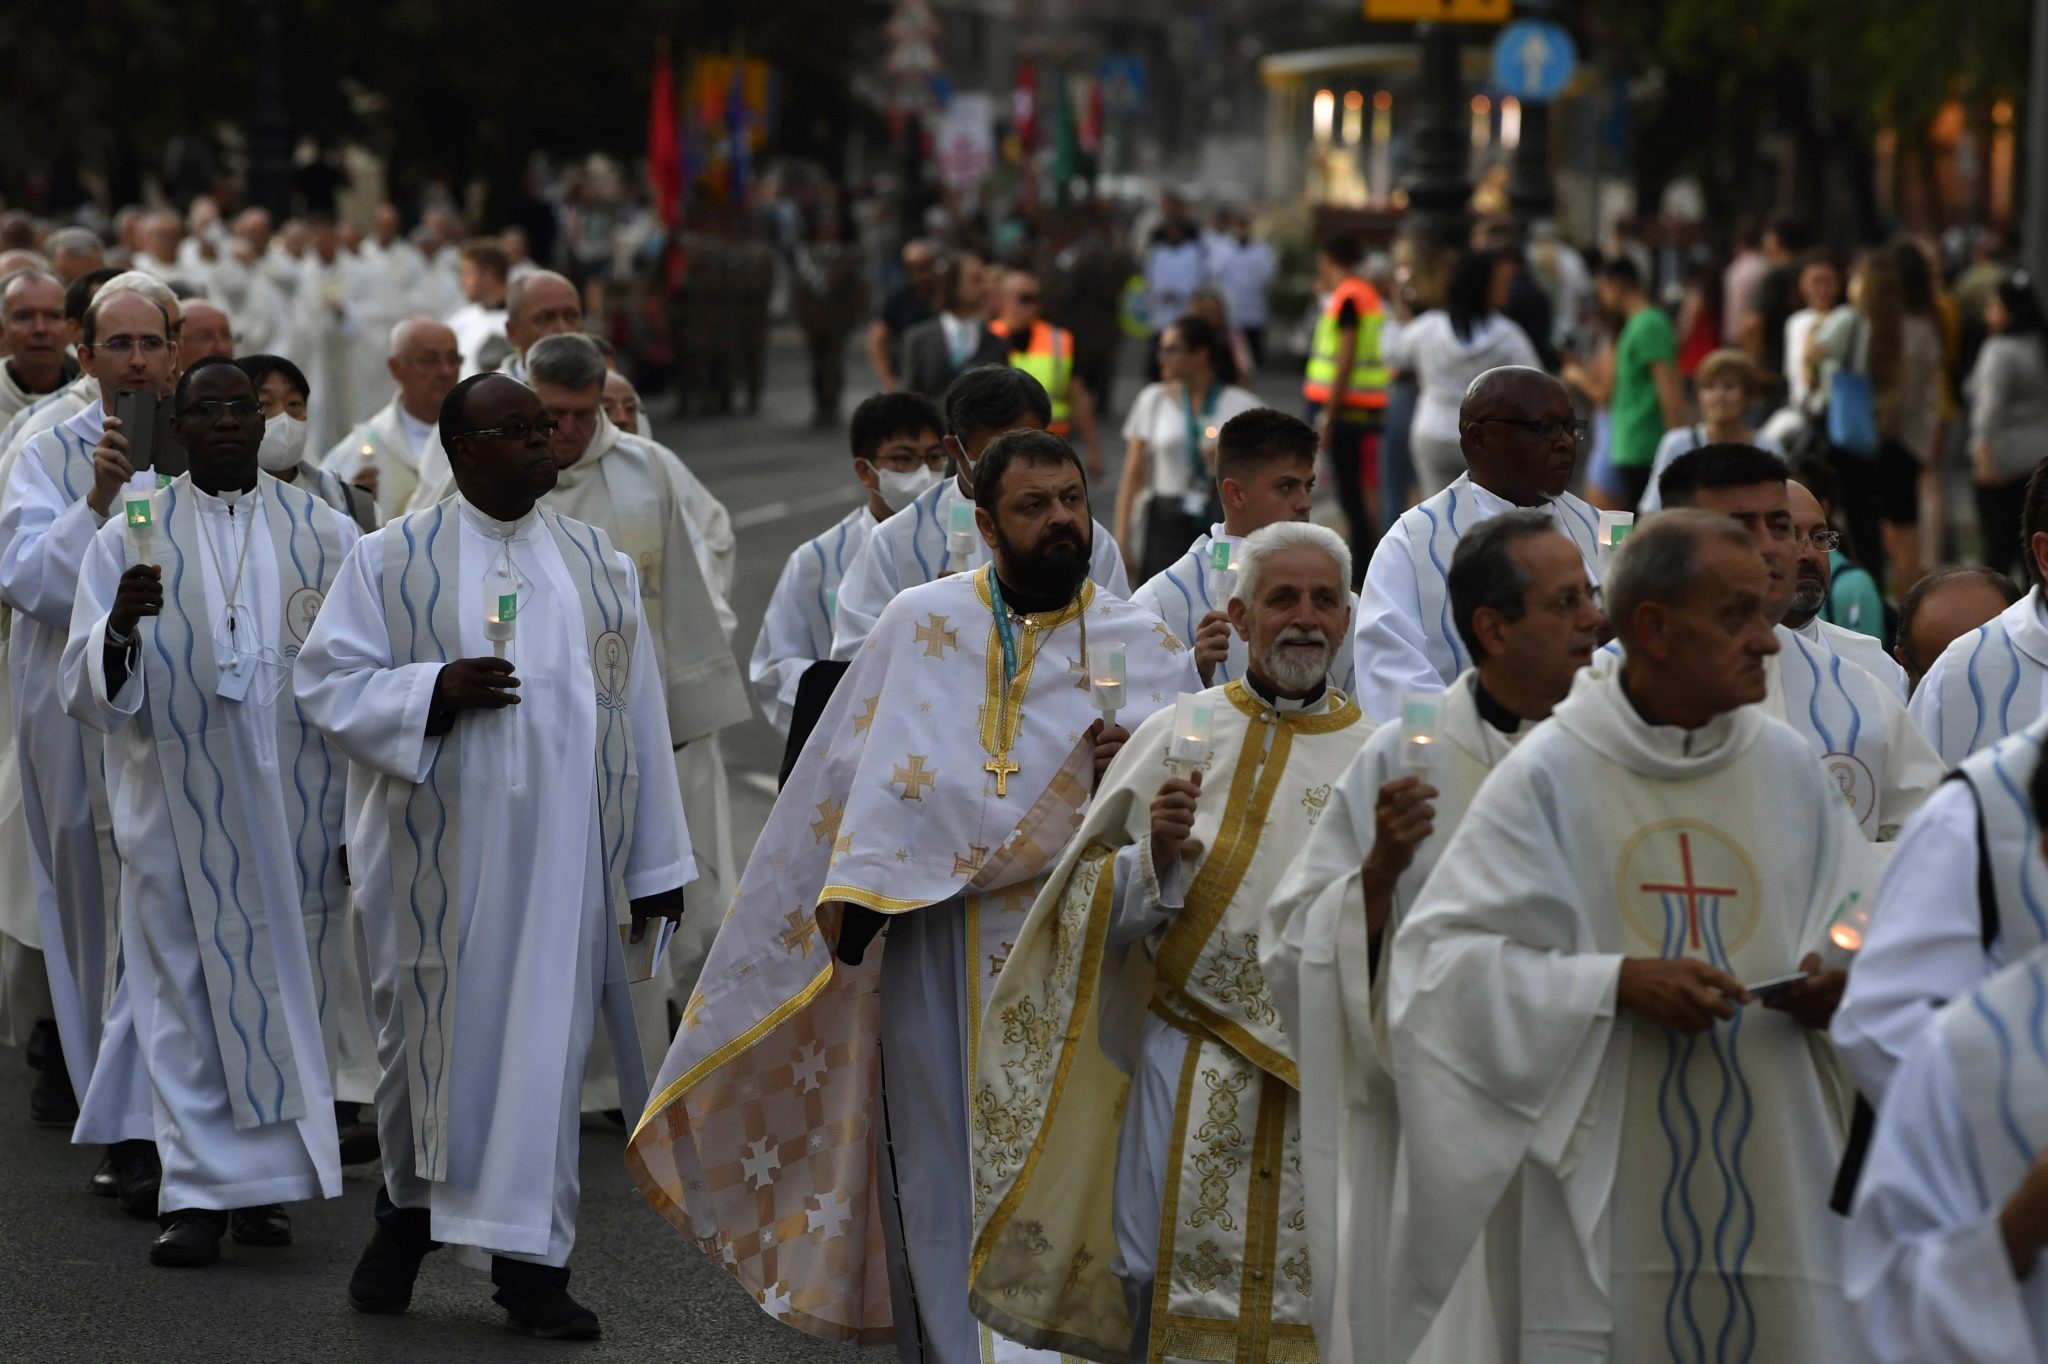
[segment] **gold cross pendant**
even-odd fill
[[[985,770],[996,777],[996,794],[999,798],[1007,796],[1007,776],[1021,771],[1019,766],[1008,759],[1008,754],[1004,753],[999,755],[984,765]]]

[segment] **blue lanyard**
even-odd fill
[[[1180,386],[1187,441],[1187,455],[1193,485],[1200,485],[1211,476],[1202,458],[1202,437],[1209,418],[1213,417],[1217,408],[1222,386],[1220,382],[1212,382],[1204,400],[1202,420],[1198,422],[1186,384]]]
[[[1006,686],[1014,679],[1018,669],[1016,651],[1012,627],[1002,596],[998,579],[991,564],[987,571],[994,621],[1003,654]]]

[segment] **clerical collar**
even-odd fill
[[[1482,720],[1497,731],[1511,735],[1516,734],[1524,723],[1524,719],[1501,703],[1487,691],[1480,679],[1475,675],[1472,688],[1477,709]]]
[[[1003,603],[1018,615],[1033,615],[1057,612],[1072,604],[1079,589],[1062,596],[1049,592],[1034,594],[1016,589],[998,574],[997,578]]]
[[[1257,673],[1248,669],[1244,677],[1247,686],[1262,703],[1279,712],[1305,712],[1320,708],[1327,693],[1327,682],[1320,682],[1307,694],[1300,698],[1279,697]]]
[[[416,455],[424,450],[435,430],[435,423],[418,420],[400,403],[398,407],[398,415],[402,430],[412,450]]]
[[[503,538],[510,538],[522,535],[538,525],[539,502],[517,521],[509,522],[502,521],[485,512],[466,498],[458,494],[458,502],[462,513],[486,533]]]
[[[232,514],[240,507],[243,498],[252,496],[256,490],[255,485],[248,489],[224,489],[216,494],[200,487],[195,482],[194,489],[202,498],[219,502]]]

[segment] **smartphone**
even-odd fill
[[[122,389],[116,395],[115,414],[120,423],[120,431],[129,443],[128,460],[138,473],[154,468],[155,438],[159,428],[159,410],[163,407],[155,393],[145,390]]]
[[[1744,986],[1754,1001],[1767,1001],[1810,979],[1805,972],[1795,972]]]
[[[154,468],[160,478],[171,478],[187,473],[190,467],[188,453],[172,430],[172,411],[169,402],[158,402],[152,439],[152,456]]]

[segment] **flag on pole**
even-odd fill
[[[682,190],[682,169],[675,81],[671,66],[667,41],[664,37],[657,45],[649,107],[647,156],[649,175],[657,212],[664,227],[673,227],[679,219]]]

